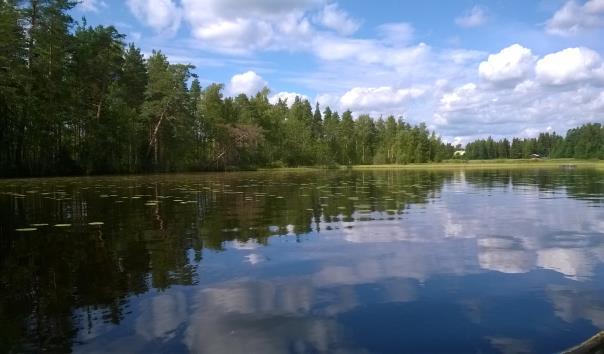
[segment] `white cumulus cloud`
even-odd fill
[[[228,85],[226,90],[227,94],[231,96],[235,96],[242,93],[248,96],[253,96],[264,88],[268,86],[268,83],[260,76],[253,71],[247,71],[247,72],[239,74],[234,75],[231,79]]]
[[[538,80],[542,83],[549,85],[564,85],[588,80],[604,78],[604,68],[600,55],[596,52],[588,48],[580,47],[575,48],[568,48],[545,56],[536,63],[535,72]]]
[[[280,99],[285,102],[286,102],[289,107],[293,104],[296,98],[297,97],[298,97],[303,100],[309,100],[308,96],[299,93],[293,92],[282,91],[275,94],[270,97],[269,98],[269,102],[273,104],[277,103]]]
[[[535,59],[530,49],[524,47],[518,44],[514,44],[505,48],[498,53],[489,55],[487,60],[480,63],[479,68],[479,75],[486,80],[495,83],[507,83],[517,81],[524,78],[532,71]]]
[[[468,83],[455,89],[451,92],[445,93],[440,100],[442,110],[447,112],[467,109],[470,103],[475,102],[480,97],[476,93],[477,85],[473,83]]]

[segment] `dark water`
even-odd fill
[[[591,170],[551,170],[469,171],[395,171],[210,174],[0,181],[0,352],[153,353],[313,353],[317,352],[388,353],[489,353],[500,352],[553,353],[575,345],[604,327],[604,173]]]

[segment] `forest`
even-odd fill
[[[307,166],[314,165],[329,166],[363,164],[398,164],[436,162],[452,158],[457,147],[445,142],[424,124],[411,125],[401,117],[371,117],[365,114],[354,117],[351,111],[337,112],[300,98],[292,102],[269,103],[269,90],[265,89],[250,98],[243,94],[233,97],[224,96],[222,84],[212,84],[202,88],[192,65],[174,64],[158,49],[147,57],[112,26],[89,26],[84,19],[76,21],[68,14],[77,2],[65,0],[0,1],[0,147],[0,176],[33,176],[248,169],[262,167]],[[477,140],[468,144],[466,158],[477,159],[506,158],[525,158],[533,152],[553,157],[604,158],[604,130],[600,124],[589,124],[572,130],[564,137],[551,133],[545,133],[534,139]]]
[[[486,139],[479,139],[467,144],[465,158],[472,159],[514,159],[529,158],[531,154],[537,154],[543,157],[554,158],[599,159],[604,159],[604,126],[599,123],[589,123],[568,131],[565,137],[558,135],[554,132],[541,133],[535,138],[513,138],[511,142],[507,139],[503,139],[496,141],[490,137]]]

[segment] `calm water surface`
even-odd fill
[[[524,353],[553,353],[577,344],[604,327],[604,172],[585,169],[570,171],[545,170],[451,171],[335,171],[276,173],[272,172],[19,180],[0,181],[0,352],[151,353],[313,353],[324,352],[377,353]]]

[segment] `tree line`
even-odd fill
[[[540,133],[536,138],[513,138],[511,141],[506,138],[496,141],[490,137],[486,139],[479,139],[467,144],[465,149],[466,153],[464,157],[470,159],[513,159],[530,158],[534,153],[542,157],[557,158],[598,159],[604,159],[604,126],[599,123],[589,123],[573,129],[570,129],[564,137],[555,133]]]
[[[354,119],[350,111],[340,113],[299,98],[291,102],[270,103],[268,88],[252,96],[225,97],[222,84],[212,84],[202,88],[192,65],[170,63],[162,51],[154,51],[147,57],[112,26],[89,26],[84,19],[77,23],[68,13],[77,3],[70,0],[0,0],[0,147],[0,176],[24,176],[240,169],[267,166],[333,165],[412,163],[434,162],[452,157],[456,147],[444,142],[424,124],[411,125],[400,117],[377,118],[362,114]],[[549,154],[553,151],[559,156],[602,157],[601,127],[588,125],[562,139],[556,135],[546,134],[548,143],[541,144],[545,138],[515,142],[480,140],[468,145],[468,157],[475,158],[525,157],[538,147]],[[600,145],[583,141],[583,128],[599,136]]]
[[[296,98],[294,102],[280,101],[271,105],[266,89],[251,97],[242,94],[235,97],[224,97],[222,84],[214,84],[202,88],[192,65],[172,64],[161,51],[154,51],[146,58],[134,44],[125,45],[125,37],[112,26],[89,27],[85,21],[76,22],[68,15],[76,2],[65,0],[31,0],[26,2],[11,0],[0,2],[0,94],[0,168],[3,175],[38,175],[200,170],[273,166],[426,162],[444,159],[453,150],[423,125],[411,126],[400,118],[374,119],[366,115],[354,119],[350,110],[340,114],[325,108],[322,112],[318,104],[313,109],[308,101]]]

